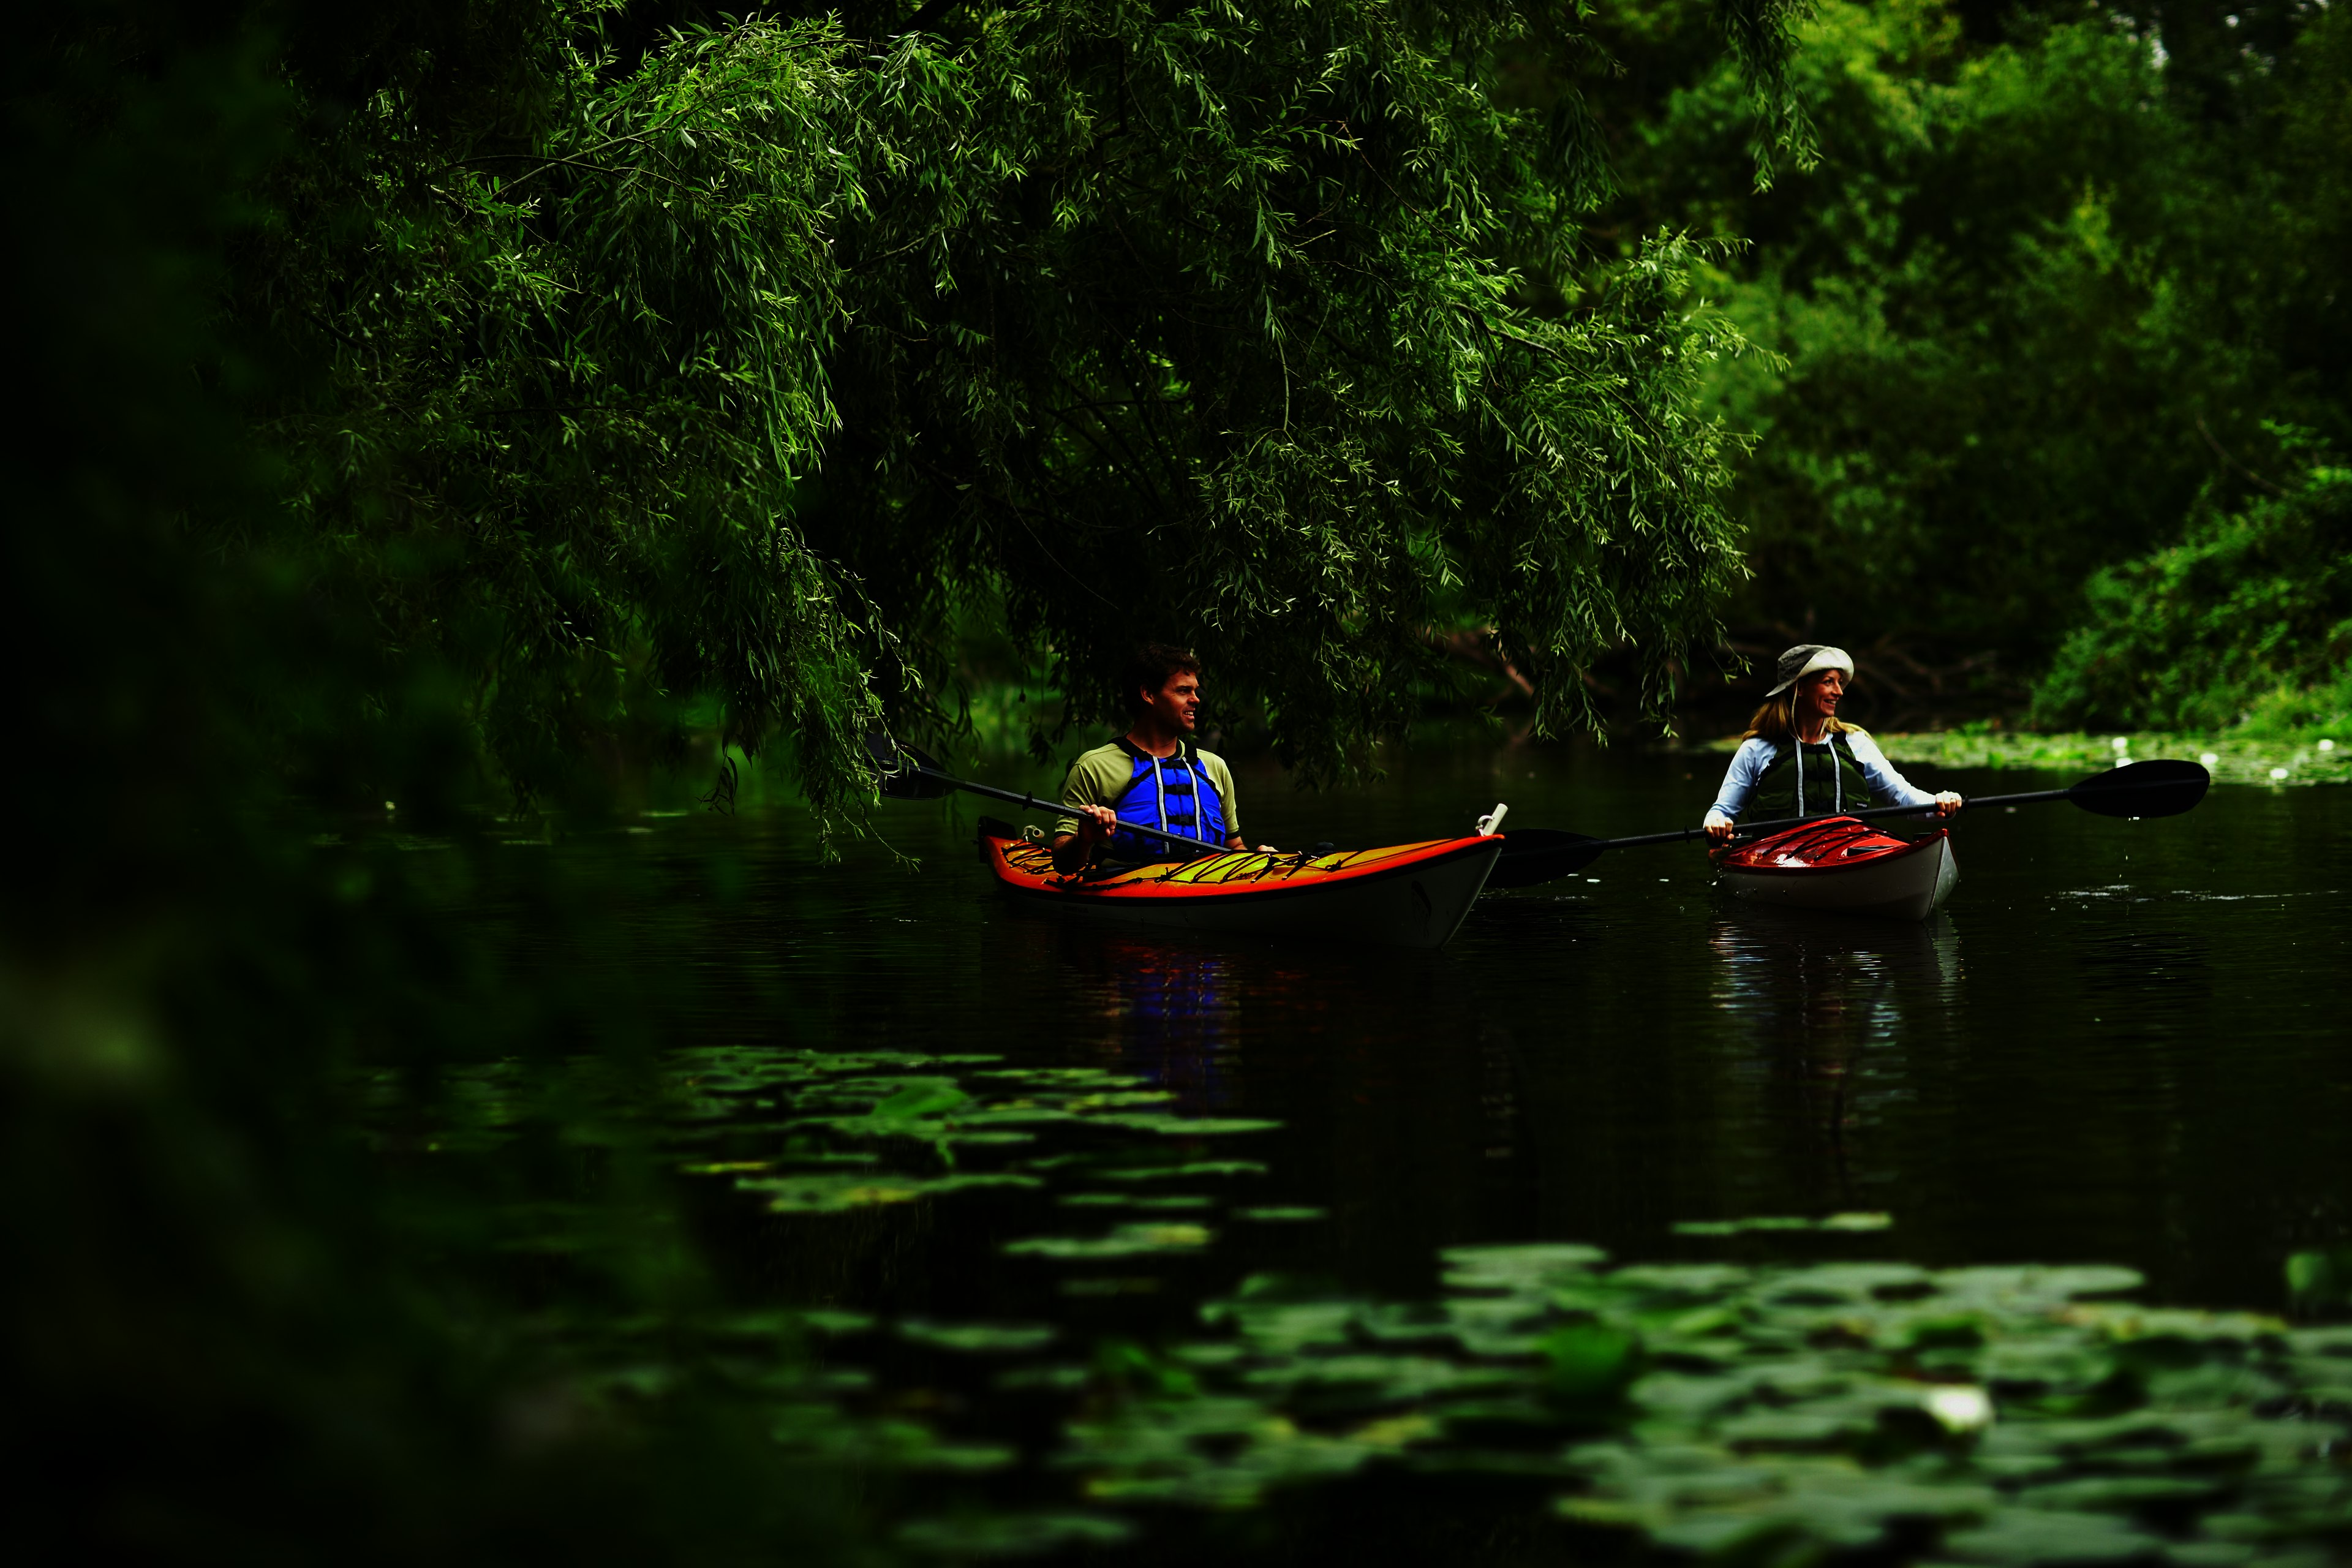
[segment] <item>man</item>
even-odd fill
[[[1059,819],[1051,844],[1056,870],[1067,875],[1088,864],[1107,844],[1114,858],[1136,863],[1169,859],[1177,853],[1159,839],[1120,830],[1122,823],[1156,827],[1210,847],[1239,850],[1246,846],[1238,829],[1237,803],[1231,773],[1223,759],[1199,749],[1192,741],[1201,704],[1200,663],[1191,653],[1157,643],[1139,647],[1122,675],[1120,687],[1136,721],[1128,734],[1079,756],[1069,769],[1060,799],[1067,814]]]

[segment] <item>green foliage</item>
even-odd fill
[[[722,695],[738,740],[788,733],[815,795],[832,801],[858,787],[848,752],[875,707],[863,662],[886,647],[855,618],[856,585],[828,574],[794,526],[793,495],[839,419],[826,394],[824,363],[841,324],[840,270],[827,235],[859,195],[829,120],[849,80],[837,31],[763,26],[683,40],[625,72],[595,37],[605,5],[493,8],[473,28],[385,43],[324,66],[296,55],[306,155],[285,161],[265,189],[281,216],[237,269],[242,314],[313,372],[261,426],[290,456],[295,511],[335,553],[346,614],[369,618],[393,658],[461,679],[488,752],[526,793],[560,784],[587,735],[627,722],[664,724],[663,693]],[[333,94],[356,68],[384,73],[365,94]]]
[[[1555,315],[1515,303],[1518,276],[1565,277],[1601,176],[1575,155],[1580,111],[1507,109],[1494,91],[1507,48],[1574,46],[1578,23],[1507,5],[1431,12],[1355,0],[1268,9],[1044,4],[982,12],[931,7],[918,32],[859,13],[646,36],[634,52],[610,43],[625,7],[517,0],[453,25],[416,16],[288,56],[303,136],[262,189],[278,218],[236,267],[238,319],[310,372],[263,427],[289,456],[297,510],[337,551],[341,613],[368,620],[400,667],[446,667],[498,763],[525,790],[548,789],[583,737],[667,724],[677,701],[713,692],[745,745],[783,738],[811,799],[829,807],[865,793],[856,734],[888,706],[935,720],[955,620],[975,600],[1003,599],[1020,646],[1048,662],[1076,719],[1107,714],[1106,674],[1139,633],[1196,644],[1231,705],[1262,707],[1309,777],[1349,772],[1368,738],[1402,725],[1432,618],[1465,610],[1495,624],[1551,729],[1590,720],[1580,672],[1608,649],[1636,647],[1654,707],[1673,658],[1714,638],[1714,605],[1740,573],[1720,495],[1728,447],[1693,392],[1738,334],[1681,304],[1701,248],[1661,233]],[[1787,6],[1727,4],[1741,87],[1793,146]]]
[[[1733,345],[1675,305],[1689,248],[1664,243],[1574,321],[1535,321],[1509,302],[1500,240],[1555,250],[1573,238],[1542,127],[1493,107],[1481,84],[1515,12],[1443,17],[1368,5],[1241,13],[1032,5],[902,36],[851,16],[676,31],[655,7],[533,0],[373,6],[68,0],[0,57],[17,180],[7,212],[8,363],[31,394],[0,436],[12,523],[0,536],[0,629],[20,691],[5,791],[21,835],[0,904],[0,1138],[8,1180],[5,1381],[14,1544],[31,1556],[398,1560],[831,1561],[852,1554],[840,1490],[803,1481],[848,1454],[999,1464],[887,1421],[844,1426],[785,1342],[741,1367],[640,1121],[661,983],[589,963],[598,900],[552,870],[512,894],[551,951],[505,953],[450,911],[483,884],[499,829],[473,814],[485,756],[528,796],[604,794],[580,759],[653,743],[708,698],[740,742],[785,741],[811,796],[835,806],[866,789],[854,740],[886,700],[913,704],[940,609],[958,592],[1011,597],[1028,637],[1081,669],[1137,629],[1176,629],[1301,723],[1305,756],[1328,771],[1381,700],[1357,692],[1426,598],[1462,582],[1496,599],[1567,715],[1580,649],[1701,637],[1736,563],[1718,504],[1720,438],[1685,395],[1699,362]],[[929,1093],[850,1110],[868,1143],[959,1154],[1022,1130],[966,1126]],[[1246,1172],[1247,1162],[1160,1162],[1100,1173],[1139,1182]],[[1262,515],[1270,487],[1328,470],[1350,488]],[[928,1170],[927,1193],[1029,1177]],[[1176,1130],[1128,1108],[1128,1131],[1157,1142]],[[532,1310],[551,1279],[578,1320]]]
[[[1878,736],[1887,755],[1900,763],[1919,763],[1937,767],[2042,770],[2078,775],[2138,758],[2194,758],[2208,769],[2215,782],[2279,785],[2352,782],[2352,747],[2336,738],[2352,728],[2352,689],[2340,679],[2332,689],[2325,685],[2258,697],[2247,719],[2221,732],[2063,732],[1991,730],[1982,725]]]
[[[2337,1313],[2352,1308],[2352,1247],[2306,1249],[2289,1255],[2284,1268],[2291,1301],[2298,1308],[2307,1311]]]
[[[2085,621],[2068,638],[2035,694],[2033,718],[2053,725],[2095,723],[2160,729],[2218,729],[2261,717],[2251,728],[2294,727],[2352,719],[2346,686],[2352,683],[2352,469],[2319,463],[2307,468],[2294,489],[2231,512],[2209,509],[2181,542],[2095,574],[2087,585]]]
[[[1351,1509],[1376,1494],[1414,1526],[1465,1479],[1486,1487],[1486,1518],[1541,1506],[1576,1553],[1802,1556],[1870,1551],[1890,1561],[2221,1560],[2332,1542],[2346,1525],[2342,1468],[2329,1458],[2345,1427],[2352,1336],[2265,1317],[2142,1306],[2138,1273],[2113,1266],[1926,1268],[1893,1261],[1612,1264],[1596,1247],[1559,1244],[1451,1248],[1438,1295],[1382,1302],[1295,1276],[1258,1273],[1150,1343],[1114,1331],[1075,1344],[1073,1326],[899,1320],[890,1340],[989,1369],[1019,1406],[967,1412],[956,1436],[908,1413],[932,1408],[860,1320],[839,1322],[832,1382],[807,1389],[786,1445],[849,1458],[871,1474],[978,1474],[1020,1463],[999,1431],[1032,1431],[1049,1410],[1054,1436],[1027,1474],[1054,1489],[996,1525],[992,1511],[924,1502],[900,1539],[923,1550],[1013,1552],[1032,1540],[1132,1538],[1184,1561],[1181,1511],[1308,1508],[1328,1489]],[[821,1124],[828,1148],[871,1146],[901,1172],[929,1166],[919,1142],[890,1139],[854,1113],[907,1095],[955,1103],[949,1115],[1034,1108],[1043,1148],[1004,1151],[1005,1172],[1095,1198],[1113,1171],[1157,1168],[1139,1132],[1085,1108],[1131,1092],[1131,1080],[1098,1069],[1029,1070],[910,1054],[841,1056],[746,1046],[679,1058],[676,1105],[698,1143],[747,1155],[786,1141],[785,1163],[821,1152],[792,1140]],[[994,1242],[1078,1296],[1167,1289],[1217,1239],[1192,1221]],[[1746,1250],[1874,1233],[1883,1215],[1676,1226]],[[2310,1310],[2334,1310],[2329,1261],[2312,1252],[2289,1262],[2289,1284]],[[1193,1164],[1202,1221],[1246,1212],[1216,1176],[1250,1171]],[[697,1167],[759,1191],[738,1161]]]
[[[1719,362],[1712,382],[1733,426],[1758,434],[1738,481],[1756,575],[1731,612],[1761,642],[1810,625],[1853,647],[1883,637],[1949,651],[1997,650],[2014,668],[2040,663],[2076,616],[2086,575],[2175,538],[2209,485],[2246,500],[2265,418],[2346,437],[2352,314],[2335,287],[2352,218],[2343,153],[2352,30],[2335,10],[2265,10],[2224,47],[2200,34],[2194,74],[2158,49],[2207,26],[2179,8],[2055,5],[2013,16],[1999,42],[1964,36],[1953,11],[1930,0],[1867,5],[1824,4],[1803,29],[1795,71],[1818,131],[1821,163],[1759,192],[1730,176],[1741,125],[1741,87],[1686,41],[1703,28],[1686,5],[1644,5],[1601,32],[1634,66],[1632,83],[1611,106],[1624,195],[1610,214],[1626,237],[1668,224],[1752,241],[1745,255],[1703,276],[1707,290],[1755,343],[1776,352]]]
[[[1632,1549],[1637,1559],[1801,1560],[1865,1551],[1896,1561],[2239,1560],[2252,1544],[2325,1542],[2344,1528],[2342,1481],[2326,1457],[2344,1419],[2345,1334],[2260,1318],[2152,1309],[2116,1300],[2141,1282],[2118,1268],[1975,1268],[1935,1272],[1891,1262],[1800,1266],[1637,1265],[1608,1268],[1590,1248],[1495,1247],[1451,1251],[1447,1295],[1434,1301],[1375,1305],[1260,1275],[1202,1315],[1224,1338],[1169,1348],[1198,1373],[1182,1388],[1131,1388],[1066,1425],[1066,1459],[1097,1501],[1232,1509],[1275,1491],[1374,1472],[1391,1491],[1416,1478],[1475,1474],[1547,1486],[1582,1552]]]

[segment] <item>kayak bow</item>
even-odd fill
[[[1949,895],[1958,878],[1948,832],[1941,829],[1910,841],[1887,836],[1848,816],[1822,819],[1717,852],[1713,858],[1722,888],[1747,901],[1777,907],[1836,911],[1913,921],[1925,920]]]
[[[1493,834],[1326,854],[1223,851],[1184,861],[1060,874],[1054,869],[1050,848],[1019,836],[1004,824],[985,821],[980,837],[981,853],[1001,889],[1026,907],[1066,917],[1147,926],[1190,934],[1269,935],[1407,947],[1439,947],[1454,934],[1485,885],[1501,850],[1502,836]]]

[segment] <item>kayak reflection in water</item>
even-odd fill
[[[1201,662],[1189,652],[1159,643],[1140,646],[1122,673],[1120,686],[1136,721],[1129,733],[1079,756],[1071,765],[1060,796],[1066,814],[1058,820],[1051,843],[1055,869],[1066,875],[1083,868],[1107,848],[1107,858],[1135,865],[1179,858],[1166,844],[1123,829],[1123,825],[1150,827],[1201,842],[1206,850],[1244,848],[1232,776],[1223,759],[1198,748],[1192,740],[1201,704]]]
[[[1776,669],[1777,682],[1753,717],[1703,824],[1707,838],[1717,846],[1728,843],[1743,813],[1761,820],[1840,815],[1873,805],[1934,806],[1937,817],[1948,817],[1965,804],[1958,793],[1929,794],[1910,784],[1889,763],[1866,732],[1836,718],[1836,710],[1854,668],[1844,650],[1825,645],[1800,644],[1780,654]]]

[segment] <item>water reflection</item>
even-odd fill
[[[1490,1008],[1493,974],[1448,952],[1172,940],[1160,933],[1038,921],[992,907],[981,931],[1002,1006],[1026,1018],[1026,1037],[1012,1047],[1023,1058],[1113,1068],[1174,1093],[1171,1108],[1186,1113],[1276,1118],[1282,1129],[1218,1146],[1216,1155],[1278,1161],[1279,1171],[1257,1184],[1253,1202],[1322,1209],[1328,1221],[1268,1234],[1263,1266],[1330,1272],[1369,1288],[1412,1292],[1429,1288],[1436,1248],[1468,1241],[1527,1236],[1537,1226],[1535,1173],[1517,1055],[1527,1040],[1544,1049],[1564,1018],[1555,1008],[1517,1027]],[[1007,1041],[1001,1023],[974,1026],[971,1040]]]
[[[1946,914],[1920,923],[1741,910],[1720,911],[1712,921],[1707,941],[1717,960],[1711,994],[1716,1004],[1753,1029],[1768,1029],[1835,1051],[1857,1037],[1889,1037],[1902,1022],[1905,1005],[1948,1006],[1958,1000],[1963,973],[1959,940]]]
[[[2119,931],[2090,931],[2076,938],[2084,992],[2095,995],[2147,994],[2174,1007],[2190,997],[2210,997],[2213,982],[2207,941],[2192,932],[2136,927]]]
[[[1879,921],[1743,910],[1716,915],[1706,939],[1715,958],[1709,997],[1730,1025],[1726,1034],[1735,1076],[1746,1080],[1760,1117],[1802,1135],[1816,1164],[1825,1156],[1840,1194],[1850,1194],[1849,1133],[1876,1121],[1890,1103],[1909,1094],[1906,1058],[1924,1037],[1930,1037],[1960,1001],[1965,976],[1959,938],[1946,915],[1923,922]]]
[[[1178,1095],[1183,1104],[1202,1109],[1223,1108],[1233,1100],[1229,1058],[1234,1040],[1239,980],[1234,955],[1215,949],[1072,930],[1064,945],[1099,983],[1097,1016],[1105,1022],[1107,1054],[1116,1065]]]

